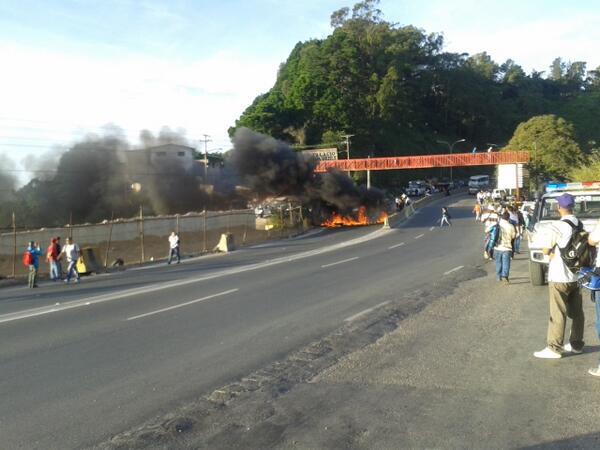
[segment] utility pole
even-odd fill
[[[341,136],[346,140],[342,142],[346,144],[346,148],[347,160],[351,159],[350,158],[350,138],[356,135],[349,134],[348,134]],[[350,170],[348,170],[348,174],[350,175]]]
[[[208,160],[208,153],[207,146],[208,142],[212,142],[209,135],[203,133],[204,139],[199,141],[204,143],[204,159],[203,161],[205,165],[204,174],[204,183],[207,184],[208,182],[207,176]]]

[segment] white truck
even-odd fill
[[[556,198],[564,193],[569,193],[575,197],[574,215],[582,221],[586,231],[591,232],[600,218],[600,182],[584,182],[582,183],[555,183],[546,185],[546,191],[537,204],[530,224],[529,239],[529,267],[531,284],[537,286],[545,284],[549,260],[548,256],[543,254],[543,249],[547,247],[550,239],[552,221],[561,219],[557,209],[557,202]]]
[[[477,175],[469,177],[468,186],[468,193],[473,195],[482,190],[488,190],[490,183],[490,179],[489,175]]]

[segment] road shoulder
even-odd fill
[[[600,397],[596,395],[600,381],[586,374],[587,369],[597,363],[599,346],[594,336],[592,304],[585,299],[587,348],[583,355],[567,357],[556,361],[536,360],[531,353],[544,347],[547,314],[546,287],[531,287],[527,278],[527,260],[521,257],[513,263],[512,285],[504,287],[494,280],[489,262],[484,272],[476,268],[468,268],[445,278],[430,288],[401,297],[287,358],[172,413],[102,444],[102,448],[124,448],[137,447],[170,448],[206,447],[213,448],[433,448],[582,447],[597,447],[600,428],[597,418]]]

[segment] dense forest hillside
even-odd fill
[[[229,130],[232,135],[238,127],[247,127],[300,146],[339,143],[344,132],[352,134],[352,157],[448,152],[448,146],[437,141],[466,140],[454,147],[454,151],[486,150],[491,142],[501,148],[508,143],[518,124],[536,116],[553,114],[573,124],[576,142],[584,153],[590,153],[600,138],[600,68],[588,71],[584,61],[565,62],[559,57],[550,63],[548,71],[527,73],[514,61],[495,62],[486,52],[473,55],[445,52],[442,34],[430,34],[412,25],[402,26],[385,21],[376,0],[367,0],[331,14],[332,34],[326,38],[298,43],[279,70],[276,82],[270,91],[258,96]]]

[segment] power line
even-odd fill
[[[80,174],[84,171],[70,170],[48,169],[33,169],[29,170],[25,169],[0,169],[0,173],[35,173],[44,174],[48,173],[55,174]],[[152,176],[159,175],[180,176],[186,174],[180,171],[178,172],[132,172],[124,171],[124,175],[133,176]]]

